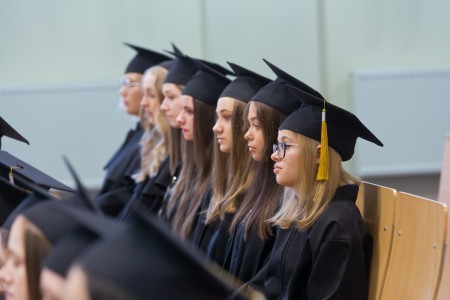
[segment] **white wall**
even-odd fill
[[[274,77],[261,59],[265,58],[319,90],[332,101],[347,108],[352,108],[350,84],[351,74],[354,70],[388,68],[444,67],[450,66],[450,36],[447,32],[450,24],[447,14],[450,9],[450,2],[442,0],[386,0],[372,1],[350,0],[244,0],[132,0],[128,1],[106,0],[86,1],[29,0],[3,1],[0,13],[0,36],[2,41],[0,49],[0,88],[42,85],[59,85],[117,79],[134,53],[120,44],[125,41],[158,50],[169,49],[171,40],[188,54],[207,58],[222,64],[231,61],[250,68],[267,76]],[[97,121],[105,125],[120,122],[123,126],[123,132],[107,133],[102,137],[107,145],[119,145],[129,125],[127,117],[103,110],[101,105],[92,98],[92,105],[74,107],[80,115],[90,109],[96,111]],[[17,125],[48,114],[62,114],[60,110],[50,107],[38,107],[33,111],[23,106],[19,112],[11,112],[9,117],[14,119]],[[103,171],[97,169],[100,164],[77,168],[85,178],[102,178]],[[97,161],[105,162],[114,150],[95,147],[90,154]],[[115,109],[118,98],[112,97],[109,104]],[[40,166],[52,165],[45,159],[38,162]],[[84,135],[80,134],[72,139],[82,141]],[[22,132],[28,138],[35,140],[40,136],[30,136]],[[35,149],[33,145],[29,148],[40,153],[43,149]],[[8,103],[1,100],[0,109]],[[53,167],[46,171],[52,174]],[[56,142],[52,147],[59,149]],[[9,118],[0,111],[2,117]],[[74,160],[84,160],[81,156]]]

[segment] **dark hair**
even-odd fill
[[[185,178],[184,188],[180,198],[178,207],[173,218],[172,225],[174,231],[178,233],[184,238],[188,238],[192,232],[194,223],[198,215],[198,211],[200,207],[202,198],[208,190],[210,186],[212,163],[213,146],[214,134],[212,129],[214,125],[215,111],[215,106],[210,105],[194,98],[194,139],[192,142],[192,153],[186,153],[186,158],[183,162],[183,169],[186,167],[192,170],[190,175],[196,175]]]
[[[239,224],[243,223],[245,230],[244,238],[246,239],[249,233],[257,234],[260,239],[266,239],[272,235],[271,224],[265,221],[273,216],[278,206],[282,196],[284,188],[277,184],[275,176],[273,172],[273,165],[270,156],[272,153],[272,144],[277,141],[278,128],[286,117],[284,114],[263,103],[255,101],[251,101],[246,107],[244,114],[244,119],[246,123],[250,104],[254,103],[258,120],[260,121],[264,136],[265,142],[263,160],[259,161],[253,162],[253,167],[255,171],[254,180],[244,197],[241,204],[234,217],[230,227],[230,234],[234,234]]]

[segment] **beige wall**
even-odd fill
[[[350,0],[226,0],[129,0],[64,1],[50,0],[36,1],[17,0],[4,2],[0,11],[0,36],[2,41],[0,49],[0,87],[54,85],[118,79],[133,52],[120,44],[125,41],[158,50],[169,49],[172,41],[188,54],[207,58],[223,64],[229,60],[273,78],[269,70],[262,61],[263,57],[314,87],[336,103],[351,109],[350,79],[352,71],[360,69],[438,67],[450,67],[450,36],[447,31],[450,26],[450,18],[446,15],[450,8],[450,2],[442,0],[388,0],[372,1]],[[74,114],[80,114],[89,109],[98,111],[96,122],[107,125],[118,121],[124,129],[116,134],[105,134],[102,138],[108,140],[108,145],[119,145],[129,124],[112,114],[102,114],[102,106],[92,100],[92,106],[80,106]],[[63,108],[42,107],[41,112],[31,111],[24,107],[19,114],[7,109],[2,111],[2,116],[19,124],[31,120],[35,115],[60,114]],[[81,172],[90,178],[101,179],[103,174],[99,164],[90,164],[80,165]],[[90,155],[96,161],[105,162],[113,150],[94,146]],[[62,165],[49,170],[65,176]],[[35,144],[34,152],[45,151],[45,145]],[[31,132],[33,140],[39,140],[39,132]],[[10,144],[10,152],[18,151],[19,146]],[[8,106],[7,100],[0,100],[0,107]],[[111,106],[116,106],[117,99],[111,99]],[[53,146],[57,154],[59,147],[56,142]],[[64,123],[57,129],[64,133]],[[83,141],[84,135],[72,137]],[[40,161],[40,165],[48,165],[49,161]],[[27,155],[24,151],[22,158],[27,161]],[[86,132],[90,128],[79,128]],[[80,156],[77,160],[81,162],[84,158]]]

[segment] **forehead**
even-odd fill
[[[219,112],[223,110],[233,111],[235,100],[231,98],[227,97],[223,97],[218,99],[216,111]]]
[[[143,80],[143,85],[148,86],[153,86],[156,78],[155,74],[151,73],[152,72],[147,72],[144,76],[142,82]]]
[[[164,93],[174,93],[178,94],[182,92],[180,90],[175,84],[171,83],[164,83],[162,87]]]
[[[290,130],[284,129],[278,131],[278,140],[281,141],[296,141],[297,137],[296,139],[297,134],[294,132]]]
[[[251,101],[249,105],[248,115],[248,119],[258,118],[257,117],[257,108],[255,102]]]
[[[124,76],[125,78],[129,78],[134,81],[140,80],[142,75],[138,73],[125,73]]]
[[[8,248],[11,252],[16,254],[17,255],[23,256],[24,254],[24,233],[26,225],[27,220],[22,216],[18,216],[14,222],[11,229],[10,235],[8,241]]]
[[[193,97],[186,95],[181,95],[180,100],[180,102],[182,106],[186,106],[193,107],[194,105]]]

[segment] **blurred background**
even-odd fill
[[[226,61],[237,63],[271,78],[275,77],[261,59],[266,59],[320,91],[328,100],[354,112],[385,145],[384,149],[359,139],[355,157],[345,166],[352,172],[366,180],[435,199],[438,191],[445,133],[450,131],[450,22],[450,2],[442,0],[384,0],[372,1],[350,0],[223,0],[99,0],[93,1],[17,0],[2,2],[0,13],[0,115],[30,141],[30,146],[7,138],[3,138],[2,149],[38,168],[66,184],[74,186],[61,155],[67,155],[87,186],[94,191],[100,186],[104,175],[103,167],[122,142],[126,133],[135,123],[120,107],[119,80],[134,52],[122,43],[127,42],[159,51],[170,50],[172,42],[188,55],[214,61],[226,67]]]

